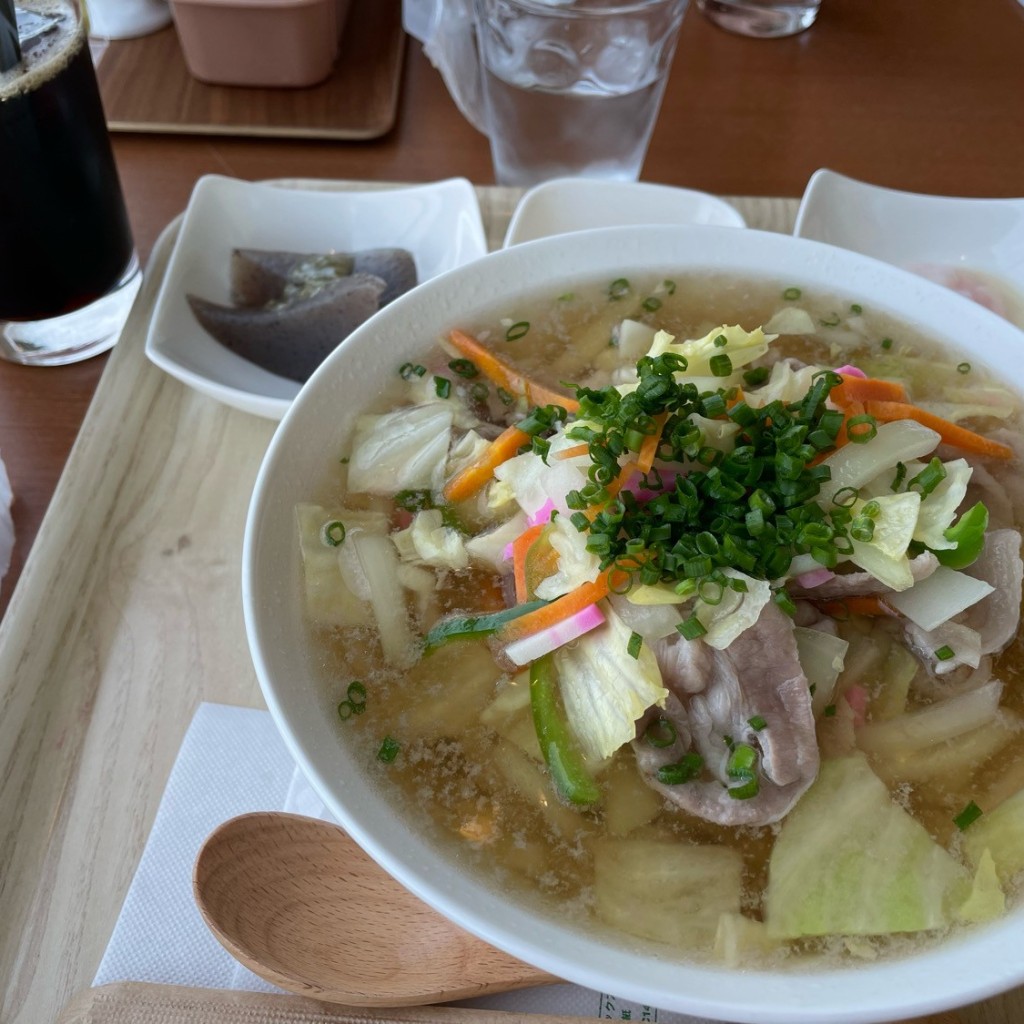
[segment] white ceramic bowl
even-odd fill
[[[548,181],[534,187],[524,194],[512,216],[504,241],[505,247],[551,235],[595,228],[650,223],[673,224],[713,224],[745,228],[745,221],[738,211],[724,200],[703,192],[646,182],[606,181],[584,178],[563,178]]]
[[[822,169],[813,173],[801,202],[793,234],[837,245],[922,274],[993,308],[1024,330],[1024,198],[962,198],[930,195],[888,189]]]
[[[299,383],[269,372],[222,346],[199,325],[185,298],[189,292],[215,302],[230,304],[230,256],[234,248],[275,249],[298,252],[352,251],[380,247],[402,247],[412,252],[420,282],[486,254],[486,242],[475,191],[466,179],[453,179],[411,187],[353,190],[336,181],[249,182],[211,174],[198,180],[186,210],[156,303],[146,343],[146,353],[152,362],[184,383],[228,405],[267,418],[280,419],[299,390]]]
[[[314,681],[314,655],[307,648],[301,597],[301,571],[293,522],[294,504],[324,478],[327,460],[340,449],[356,418],[402,361],[416,357],[458,317],[466,323],[494,308],[496,300],[543,285],[570,288],[582,282],[653,272],[720,271],[835,294],[897,316],[939,340],[960,343],[975,363],[988,364],[1012,380],[1019,374],[1021,335],[1013,326],[950,291],[882,263],[843,250],[782,235],[709,227],[608,228],[546,239],[504,250],[420,286],[382,311],[341,345],[308,382],[278,428],[258,477],[246,530],[243,578],[244,611],[254,662],[268,705],[293,756],[346,830],[391,874],[450,919],[493,944],[560,977],[648,1005],[725,1020],[771,1024],[859,1024],[900,1019],[976,1000],[1024,981],[1024,908],[999,922],[911,958],[831,970],[741,971],[682,962],[670,954],[660,957],[588,934],[552,913],[543,914],[501,896],[445,858],[367,779],[354,752],[344,745]]]

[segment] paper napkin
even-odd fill
[[[125,981],[137,981],[211,988],[274,992],[279,991],[236,962],[209,932],[192,898],[192,866],[206,836],[224,821],[243,813],[280,810],[331,820],[325,806],[295,766],[267,711],[202,703],[186,733],[142,857],[93,985]],[[666,1012],[565,983],[481,998],[458,1004],[510,1011],[545,1013],[662,1024],[711,1024],[703,1019]]]

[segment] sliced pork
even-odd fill
[[[784,817],[817,775],[819,760],[809,686],[798,659],[792,621],[772,602],[766,606],[756,624],[741,634],[726,650],[715,650],[699,640],[675,639],[661,642],[656,648],[665,686],[671,691],[664,709],[657,713],[673,724],[676,739],[667,746],[654,746],[642,730],[634,744],[638,765],[646,782],[681,808],[704,819],[724,825],[767,825]],[[758,784],[757,794],[744,799],[729,794],[738,782],[726,773],[730,755],[738,744],[747,744],[757,752],[756,772]],[[698,753],[704,762],[702,772],[693,780],[668,785],[657,778],[659,769],[682,762],[687,754]]]

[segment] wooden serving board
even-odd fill
[[[322,83],[301,89],[229,87],[205,84],[189,75],[173,25],[145,37],[109,42],[99,60],[97,72],[108,124],[111,130],[358,140],[374,139],[386,133],[394,125],[405,45],[400,0],[352,0],[341,40],[339,55],[331,75]]]
[[[0,630],[0,1019],[6,1024],[50,1024],[79,995],[66,1024],[178,1024],[184,1020],[290,1024],[294,1021],[353,1022],[380,1018],[316,1006],[320,1017],[228,1012],[246,997],[213,993],[153,993],[153,986],[126,986],[89,990],[131,881],[185,731],[200,701],[263,707],[246,642],[239,584],[243,527],[253,483],[276,424],[224,406],[186,387],[146,361],[143,342],[177,228],[174,222],[157,244],[141,292],[121,340],[114,348]],[[791,231],[797,201],[746,198],[733,201],[752,227]],[[1024,1018],[1024,989],[960,1011],[962,1024],[1019,1024]],[[499,246],[519,192],[485,187],[477,191],[490,243]],[[440,1011],[404,1011],[389,1018],[397,1024],[441,1024]],[[474,1013],[472,1024],[494,1024],[499,1018]]]

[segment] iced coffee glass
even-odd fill
[[[477,28],[488,129],[496,178],[499,184],[526,186],[563,175],[626,180],[638,179],[659,110],[687,0],[476,0]]]
[[[80,360],[107,350],[116,342],[142,278],[140,273],[81,14],[75,0],[17,0],[15,9],[21,58],[0,73],[0,357],[26,364],[55,365]]]

